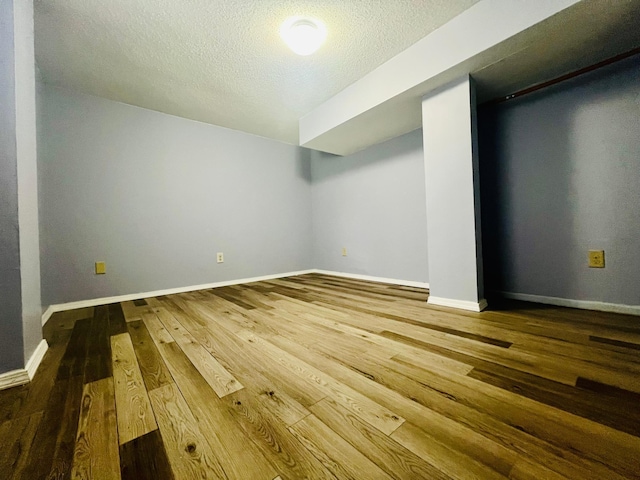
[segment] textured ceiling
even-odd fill
[[[98,0],[35,0],[36,61],[45,82],[118,101],[297,144],[299,118],[364,75],[471,6],[479,0]],[[308,57],[296,56],[279,38],[279,25],[291,15],[313,16],[325,22],[329,33],[326,43],[317,53]]]

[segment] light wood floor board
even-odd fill
[[[111,345],[113,354],[113,373],[118,424],[118,430],[119,444],[121,445],[157,429],[157,425],[135,354],[131,339],[128,334],[122,334],[111,337]]]
[[[120,479],[120,464],[116,420],[114,387],[112,378],[106,378],[95,382],[88,383],[84,385],[82,402],[77,432],[71,477],[75,479],[85,479],[100,478],[105,480]]]
[[[300,441],[310,451],[321,461],[324,466],[334,474],[337,478],[355,480],[366,478],[372,480],[388,480],[392,478],[353,446],[322,422],[314,415],[309,415],[293,425],[289,429]]]
[[[563,479],[616,480],[640,478],[640,318],[632,316],[579,310],[507,300],[492,302],[490,310],[477,313],[426,304],[428,290],[317,274],[306,275],[110,304],[54,314],[43,329],[50,346],[32,383],[0,392],[0,478],[165,479],[291,480],[296,479]]]
[[[195,418],[175,384],[168,384],[150,392],[150,396],[170,463],[177,478],[212,479],[226,479],[227,477],[212,450],[206,438],[202,433]]]
[[[176,319],[168,312],[164,309],[158,309],[157,315],[169,333],[209,384],[219,397],[223,397],[243,388],[242,384],[235,379]]]

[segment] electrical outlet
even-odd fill
[[[604,250],[589,250],[589,268],[604,268],[605,266]]]
[[[343,247],[342,250],[342,256],[347,256],[347,251],[346,247]]]
[[[97,261],[99,262],[95,262],[95,274],[106,274],[106,265],[104,261]]]
[[[224,263],[224,254],[222,252],[218,252],[217,255],[217,263]]]

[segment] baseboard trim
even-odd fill
[[[430,295],[427,301],[428,304],[461,309],[470,311],[479,312],[485,309],[488,305],[486,299],[482,299],[478,302],[466,301],[461,300],[451,299],[440,297],[435,297]]]
[[[10,388],[26,384],[30,381],[28,373],[25,369],[18,369],[0,374],[0,390],[4,390]]]
[[[42,316],[42,325],[44,326],[51,316],[55,313],[54,306],[52,305],[50,305],[44,312]]]
[[[46,340],[42,339],[31,356],[25,367],[30,381],[34,376],[45,354],[48,349],[48,344]]]
[[[24,369],[18,369],[0,374],[0,390],[3,390],[29,383],[33,378],[48,348],[47,342],[43,339],[38,345],[28,361]]]
[[[356,274],[315,269],[311,272],[314,273],[329,275],[347,278],[361,280],[405,286],[428,289],[430,283],[405,280],[395,279],[380,277]]]
[[[580,309],[601,311],[633,315],[640,315],[640,305],[632,305],[618,304],[594,301],[566,299],[564,298],[507,292],[495,292],[505,298],[525,301],[553,305]]]
[[[47,308],[43,314],[42,321],[43,326],[49,319],[53,313],[81,308],[90,307],[119,302],[136,300],[151,297],[181,293],[220,287],[250,283],[312,273],[317,271],[309,270],[297,271],[263,276],[231,280],[162,290],[152,291],[108,297],[98,298],[52,305]]]

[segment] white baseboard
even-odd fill
[[[0,390],[2,390],[26,384],[30,381],[27,371],[24,369],[18,369],[0,374]]]
[[[45,324],[53,314],[54,312],[55,314],[54,306],[50,305],[44,312],[42,316],[42,325],[44,326]]]
[[[239,279],[212,283],[161,290],[107,297],[50,305],[43,314],[42,319],[43,326],[49,319],[53,313],[57,312],[102,305],[119,302],[136,300],[145,298],[182,293],[213,288],[249,283],[306,274],[315,273],[315,270],[306,270],[256,277]]]
[[[27,363],[25,368],[27,372],[29,379],[32,380],[45,354],[48,349],[48,344],[46,340],[42,339],[31,356]]]
[[[466,301],[445,298],[439,297],[435,297],[430,295],[427,301],[428,305],[429,304],[448,307],[461,309],[470,311],[479,312],[485,309],[488,305],[486,299],[482,299],[478,302]]]
[[[582,309],[617,313],[633,315],[640,315],[640,305],[632,305],[618,304],[594,301],[578,300],[528,294],[505,292],[496,292],[500,295],[505,298],[525,301],[560,306]]]
[[[425,282],[421,282],[405,280],[393,279],[388,278],[364,275],[340,272],[321,270],[316,269],[311,272],[314,273],[329,275],[347,278],[361,280],[405,286],[429,289],[429,284]]]
[[[36,348],[27,363],[25,368],[11,371],[0,374],[0,390],[11,388],[29,383],[33,378],[48,348],[47,342],[43,339]]]

